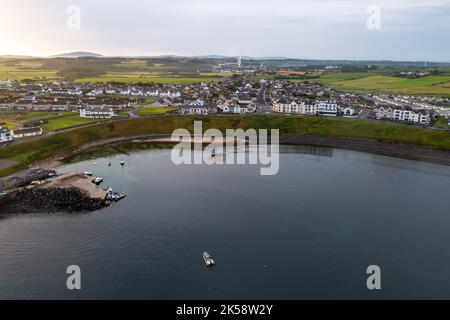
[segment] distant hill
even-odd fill
[[[105,56],[99,54],[88,52],[71,52],[69,53],[65,53],[52,56],[50,57],[53,58],[73,58],[90,57],[94,57],[98,58],[103,57]]]

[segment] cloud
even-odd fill
[[[183,54],[222,54],[270,55],[314,58],[393,59],[433,57],[440,59],[450,52],[450,41],[444,41],[450,32],[450,0],[444,0],[368,0],[176,0],[133,0],[112,2],[104,0],[38,0],[34,1],[16,0],[2,5],[0,16],[0,39],[10,44],[0,50],[22,50],[29,48],[37,54],[51,54],[71,50],[95,50],[107,54],[139,53],[144,54],[164,52]],[[66,29],[66,7],[73,4],[79,5],[82,10],[82,28],[78,32]],[[382,13],[382,30],[372,32],[366,28],[367,8],[371,4],[379,5]],[[430,47],[430,38],[442,43]]]

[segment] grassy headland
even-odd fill
[[[8,175],[25,168],[32,163],[58,155],[68,155],[82,145],[101,140],[129,136],[135,136],[149,134],[171,134],[175,129],[185,128],[193,132],[194,120],[202,120],[204,129],[216,128],[225,132],[226,129],[238,128],[247,129],[251,128],[260,129],[280,129],[280,134],[291,135],[309,135],[333,137],[344,137],[358,139],[368,139],[386,142],[394,142],[446,150],[450,150],[450,132],[438,131],[391,123],[345,119],[337,119],[315,117],[259,116],[208,117],[174,116],[158,117],[131,119],[116,122],[99,124],[95,126],[81,128],[11,145],[0,149],[0,159],[11,160],[18,162],[15,166],[0,170],[0,176]]]

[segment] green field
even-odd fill
[[[345,137],[403,143],[450,150],[450,132],[425,129],[417,127],[391,123],[348,119],[308,117],[267,116],[227,117],[166,116],[124,120],[75,129],[68,132],[62,132],[13,145],[0,149],[0,159],[19,161],[17,165],[0,171],[0,177],[25,168],[36,161],[46,159],[55,155],[64,156],[69,156],[73,150],[84,144],[95,141],[125,136],[132,136],[148,134],[172,133],[174,129],[185,128],[193,132],[193,120],[202,120],[204,129],[216,128],[222,131],[233,128],[253,129],[280,129],[281,134],[326,136],[337,137]]]
[[[142,109],[137,112],[140,116],[158,115],[162,115],[172,111],[174,111],[178,109],[175,107],[148,107],[143,109]]]
[[[164,84],[180,84],[187,85],[197,83],[218,81],[225,76],[229,76],[231,74],[213,73],[199,73],[198,70],[205,69],[205,64],[187,59],[185,61],[169,59],[155,59],[154,61],[147,59],[127,59],[115,58],[93,59],[43,59],[21,58],[14,59],[10,58],[0,58],[0,80],[58,80],[62,79],[71,80],[78,82],[88,82],[99,83],[108,82],[131,83],[147,83],[152,82]]]
[[[92,119],[82,118],[77,114],[72,114],[68,115],[58,116],[48,120],[48,123],[44,124],[41,126],[45,132],[49,132],[63,129],[81,125],[85,124],[94,123],[101,121],[101,120],[96,119]]]
[[[151,83],[151,82],[163,84],[177,84],[188,85],[197,83],[208,82],[218,82],[222,78],[215,76],[202,76],[194,77],[172,76],[163,76],[155,74],[149,73],[128,73],[110,72],[105,75],[99,77],[78,79],[74,82],[80,83],[84,82],[99,83],[109,82],[128,83]]]
[[[44,79],[51,80],[62,79],[57,76],[57,71],[28,68],[23,68],[4,66],[0,65],[0,80],[37,80]]]
[[[321,74],[317,79],[309,80],[312,82],[317,82],[337,90],[353,93],[376,93],[414,95],[433,96],[450,97],[450,75],[427,76],[422,78],[414,79],[390,76],[372,72],[364,73],[340,73]],[[302,80],[295,81],[293,82],[302,82]]]
[[[41,126],[45,132],[53,131],[84,124],[97,122],[99,120],[80,118],[78,113],[64,112],[0,112],[0,126],[3,126],[12,129],[24,127],[28,123],[35,123],[36,126]],[[40,120],[44,121],[41,125]]]

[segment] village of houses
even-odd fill
[[[401,122],[431,128],[435,119],[450,116],[450,110],[444,107],[450,104],[449,98],[367,95],[353,94],[338,92],[319,84],[307,83],[296,83],[285,80],[256,80],[251,74],[226,77],[219,82],[184,85],[166,85],[150,83],[137,85],[117,84],[97,84],[89,83],[77,84],[69,82],[37,83],[22,83],[14,81],[0,81],[0,116],[5,112],[72,112],[82,118],[103,119],[111,119],[127,111],[129,116],[133,115],[133,110],[145,107],[177,107],[170,113],[182,115],[226,115],[275,114],[354,118]],[[34,125],[8,130],[0,124],[0,143],[7,143],[15,140],[44,134],[42,128]]]

